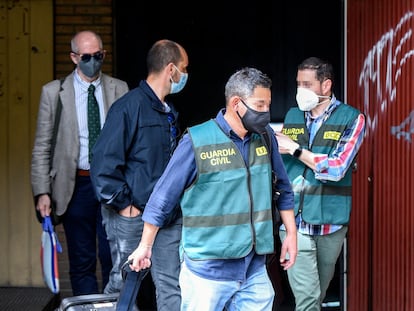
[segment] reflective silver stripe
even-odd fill
[[[216,227],[236,225],[250,223],[250,213],[239,213],[237,214],[226,215],[220,216],[187,216],[183,217],[183,225],[186,227]],[[272,218],[271,210],[260,211],[254,212],[253,217],[253,222],[259,222],[271,220]]]

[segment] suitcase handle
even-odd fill
[[[122,277],[122,278],[125,282],[128,273],[131,272],[136,272],[132,270],[131,270],[129,266],[132,264],[132,260],[126,260],[121,267]],[[141,279],[143,279],[146,275],[149,272],[150,268],[146,268],[141,270],[138,272],[142,272],[144,274]]]
[[[121,267],[122,275],[124,282],[123,286],[120,292],[116,311],[133,311],[136,303],[136,299],[138,292],[139,288],[144,277],[146,276],[150,269],[149,268],[141,270],[138,272],[131,270],[129,266],[132,262],[127,260]]]

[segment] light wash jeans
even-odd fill
[[[180,271],[179,246],[181,236],[182,218],[180,217],[167,227],[163,228],[159,230],[152,249],[151,268],[151,274],[156,290],[157,311],[162,311],[166,310],[171,311],[180,310],[181,300],[181,293],[178,280]],[[143,223],[141,215],[132,218],[121,216],[116,211],[102,206],[102,213],[103,221],[107,234],[111,251],[113,266],[110,274],[110,278],[104,292],[107,293],[119,292],[123,284],[121,269],[122,264],[126,261],[128,257],[137,247],[142,235]]]
[[[265,264],[259,270],[250,275],[243,281],[219,281],[202,278],[191,272],[183,262],[181,268],[180,277],[180,281],[182,296],[182,302],[181,311],[214,311],[223,310],[234,311],[238,310],[249,311],[271,311],[275,293],[271,282],[268,276]]]
[[[339,230],[331,234],[321,236],[317,235],[309,235],[298,233],[297,240],[298,252],[295,264],[287,272],[290,286],[295,297],[296,311],[319,311],[327,290],[335,272],[335,266],[342,249],[343,244],[348,228],[349,227],[345,226]],[[286,237],[286,231],[280,230],[280,236],[282,243]]]

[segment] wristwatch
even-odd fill
[[[302,152],[302,148],[300,146],[294,151],[293,156],[293,157],[298,158],[301,156]]]

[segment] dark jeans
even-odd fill
[[[102,223],[101,206],[97,199],[89,176],[77,176],[74,193],[64,216],[63,221],[68,251],[69,263],[69,271],[73,295],[80,295],[98,293],[103,292],[98,287],[98,283],[96,273],[97,257],[99,257],[101,267],[103,288],[107,284],[112,264],[108,240]]]

